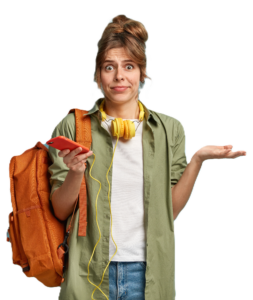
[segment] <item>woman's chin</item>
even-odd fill
[[[135,99],[134,95],[130,94],[122,93],[112,93],[105,95],[106,97],[107,98],[113,102],[125,102],[130,101],[134,97]]]

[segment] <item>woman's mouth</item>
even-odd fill
[[[124,91],[129,87],[123,86],[115,86],[117,87],[113,87],[112,90],[120,92]]]

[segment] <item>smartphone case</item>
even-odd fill
[[[80,147],[83,149],[78,155],[89,152],[89,148],[85,147],[86,146],[81,145],[74,141],[69,139],[66,137],[62,136],[58,136],[58,137],[53,138],[46,142],[46,144],[50,146],[59,150],[71,149],[69,150],[71,151],[79,147]]]

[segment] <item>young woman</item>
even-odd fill
[[[81,149],[58,151],[50,147],[50,155],[53,163],[50,167],[52,189],[50,198],[56,215],[59,219],[69,221],[80,189],[82,177],[85,176],[87,187],[87,230],[86,237],[78,237],[78,228],[79,210],[77,210],[69,245],[69,260],[64,281],[61,286],[60,300],[102,299],[149,300],[160,299],[175,300],[174,237],[174,220],[187,203],[203,161],[216,158],[234,158],[246,154],[245,151],[231,152],[232,146],[205,146],[195,153],[188,164],[185,155],[185,136],[183,127],[179,121],[172,117],[148,109],[139,99],[139,90],[147,77],[145,47],[148,35],[142,23],[130,19],[123,15],[119,15],[106,27],[98,44],[98,51],[96,62],[95,80],[105,96],[97,100],[94,106],[88,113],[91,119],[92,137],[91,152],[77,156]],[[75,141],[75,114],[68,114],[55,128],[52,137],[63,135]]]

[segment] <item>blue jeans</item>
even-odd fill
[[[111,261],[109,267],[109,300],[145,300],[144,294],[145,288],[145,280],[146,262],[121,262]]]

